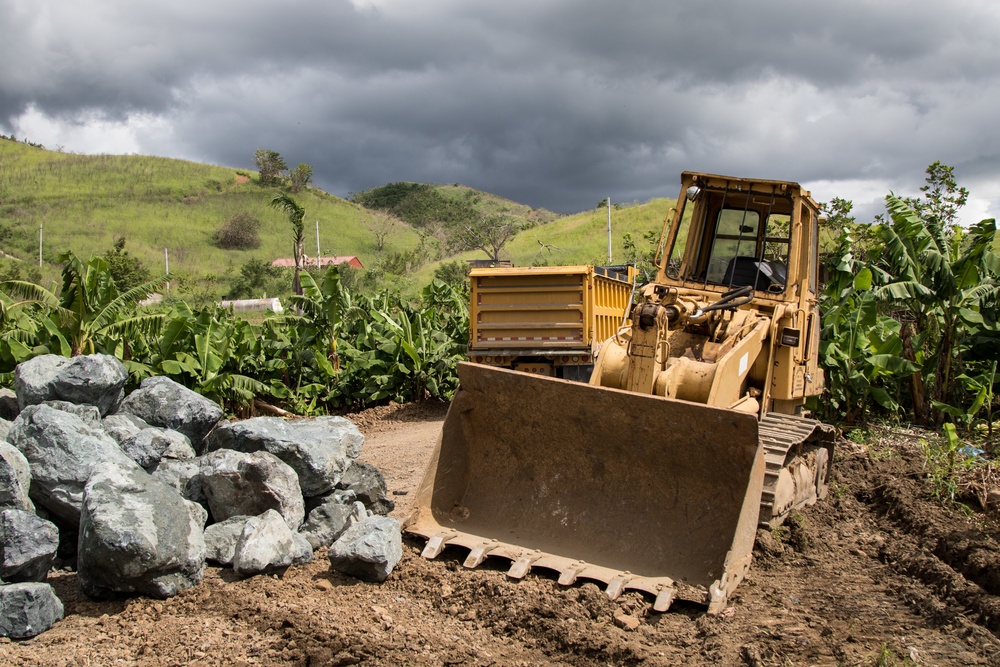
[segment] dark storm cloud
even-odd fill
[[[829,183],[863,181],[915,189],[927,164],[940,158],[997,189],[1000,148],[993,130],[1000,59],[992,43],[1000,20],[992,2],[842,2],[838,3],[764,2],[499,2],[375,0],[371,2],[176,2],[0,0],[4,17],[0,56],[17,66],[0,69],[0,130],[21,128],[29,111],[53,120],[72,138],[72,124],[115,119],[131,129],[138,151],[247,167],[256,148],[278,150],[290,164],[313,164],[318,185],[340,195],[395,180],[463,183],[563,212],[588,208],[607,195],[621,201],[673,194],[679,170],[691,169]],[[134,121],[143,115],[163,121],[145,126]]]

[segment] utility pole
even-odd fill
[[[607,224],[608,244],[608,264],[610,265],[612,262],[612,247],[611,224],[611,198],[609,195],[607,198],[607,204],[608,220]]]
[[[320,248],[319,227],[319,223],[316,219],[316,235],[317,257],[317,268],[320,268],[321,264],[321,252]]]
[[[168,248],[164,247],[165,267],[165,275],[169,275],[169,265]],[[166,290],[169,295],[170,284],[169,279],[166,283]]]
[[[42,266],[42,260],[43,238],[43,226],[40,222],[39,231],[39,255],[38,262],[40,269]]]

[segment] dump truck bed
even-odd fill
[[[552,375],[562,376],[562,367],[579,367],[571,377],[582,381],[588,380],[597,344],[613,335],[621,325],[631,299],[634,267],[600,267],[580,265],[547,267],[474,269],[470,275],[471,286],[469,358],[476,362]]]

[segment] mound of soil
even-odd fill
[[[508,580],[504,561],[469,571],[460,566],[465,553],[447,551],[434,562],[419,557],[422,541],[405,540],[403,559],[385,584],[368,584],[332,572],[322,550],[307,566],[290,568],[283,576],[238,579],[229,569],[209,568],[201,586],[165,601],[140,598],[96,602],[82,595],[74,572],[58,572],[49,579],[66,605],[66,619],[33,640],[0,642],[0,664],[11,665],[483,665],[1000,665],[1000,572],[996,522],[988,515],[962,512],[931,499],[919,446],[905,438],[889,447],[867,449],[841,440],[835,460],[830,498],[799,513],[781,530],[759,534],[754,564],[730,606],[720,616],[708,617],[703,608],[676,603],[666,615],[651,611],[651,600],[632,591],[612,602],[592,583],[563,588],[553,580],[534,574],[521,581]],[[351,416],[368,437],[361,458],[382,468],[397,504],[394,516],[404,517],[434,446],[445,407],[432,403],[381,408]]]

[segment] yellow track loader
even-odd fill
[[[749,567],[758,526],[777,526],[794,510],[825,497],[835,430],[803,415],[806,398],[821,393],[825,381],[818,363],[818,205],[797,183],[684,172],[677,204],[666,218],[657,253],[657,280],[644,286],[625,326],[600,346],[588,384],[468,363],[459,364],[460,388],[450,406],[434,456],[417,495],[405,530],[427,540],[422,556],[434,559],[450,544],[469,550],[464,565],[474,568],[490,556],[510,560],[509,577],[521,578],[534,568],[553,571],[562,585],[588,579],[603,583],[610,598],[630,589],[651,594],[655,611],[665,611],[676,598],[706,605],[710,614],[720,612]]]

